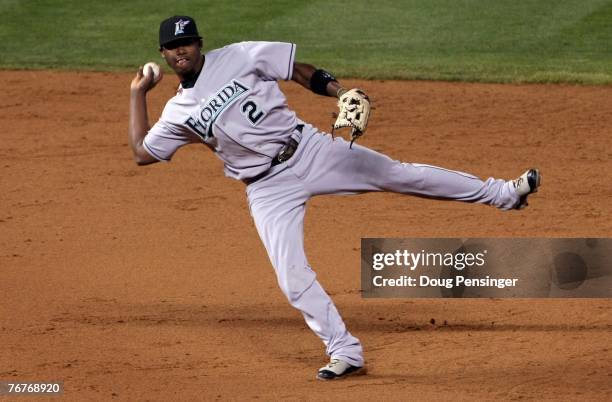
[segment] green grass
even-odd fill
[[[487,0],[321,1],[203,1],[187,0],[170,2],[158,0],[116,1],[0,0],[0,69],[71,69],[109,71],[130,70],[149,60],[160,60],[157,51],[157,31],[160,20],[172,14],[187,14],[196,18],[208,49],[243,40],[278,40],[298,43],[298,60],[324,67],[342,76],[388,79],[423,79],[510,82],[561,82],[599,84],[612,83],[612,0]]]

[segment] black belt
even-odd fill
[[[282,147],[280,151],[272,160],[270,167],[270,169],[275,166],[283,163],[289,160],[293,156],[299,145],[299,144],[294,138],[290,138],[287,144]],[[257,181],[268,174],[269,169],[251,178],[243,179],[243,181],[248,185]],[[304,126],[300,124],[301,125],[297,125],[295,130],[302,132]]]

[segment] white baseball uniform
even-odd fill
[[[247,186],[247,195],[251,214],[275,270],[280,288],[293,306],[301,311],[308,325],[324,342],[331,357],[341,359],[355,366],[363,366],[363,355],[360,341],[349,333],[332,301],[318,282],[304,252],[303,225],[306,201],[313,196],[321,194],[353,194],[375,191],[386,191],[493,205],[502,209],[512,209],[520,200],[510,181],[491,179],[483,181],[469,174],[427,165],[402,163],[358,144],[349,149],[349,143],[341,138],[333,138],[297,118],[295,113],[289,109],[284,95],[277,84],[277,80],[291,80],[295,56],[295,44],[271,42],[242,42],[206,53],[204,66],[194,84],[180,86],[177,95],[169,100],[159,120],[146,135],[143,145],[153,157],[168,162],[177,149],[187,143],[199,141],[209,146],[224,163],[226,175],[239,180],[258,179]],[[271,167],[271,162],[291,138],[299,143],[297,151],[288,161]]]

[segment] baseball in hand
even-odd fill
[[[162,73],[159,65],[154,62],[149,62],[144,65],[143,70],[143,75],[149,77],[152,73],[153,77],[153,82],[156,83],[161,79],[162,75]]]

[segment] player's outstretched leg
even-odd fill
[[[483,180],[471,174],[430,165],[414,163],[403,163],[365,147],[356,144],[349,148],[348,142],[341,138],[332,139],[329,135],[315,134],[302,138],[307,151],[303,152],[310,157],[300,157],[293,168],[297,175],[303,178],[310,195],[327,194],[347,194],[374,191],[388,191],[431,198],[488,204],[506,210],[523,208],[526,204],[528,195],[536,191],[541,181],[538,169],[531,169],[516,180],[505,180],[490,178]]]
[[[326,346],[326,351],[330,358],[342,361],[345,365],[335,365],[333,375],[342,376],[363,366],[363,353],[361,343],[347,330],[343,321],[333,302],[316,279],[316,275],[309,265],[304,251],[303,232],[303,224],[306,201],[309,197],[291,171],[288,169],[274,176],[247,186],[247,193],[250,210],[259,234],[264,244],[277,275],[278,284],[292,306],[300,310],[304,317],[308,326],[320,337]]]

